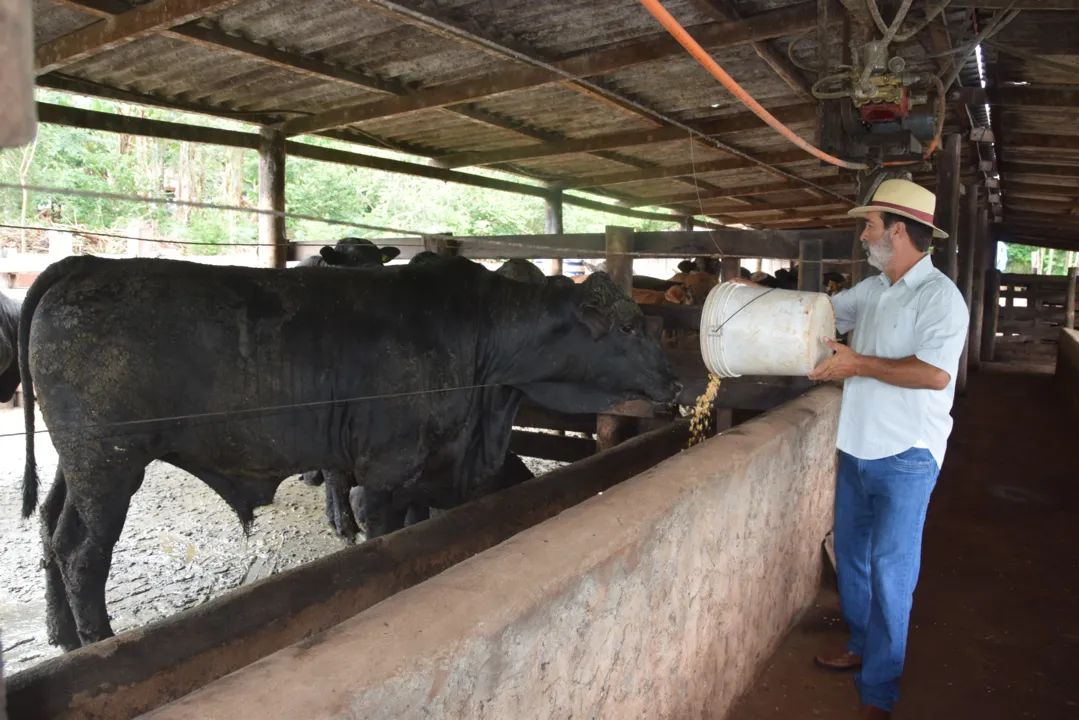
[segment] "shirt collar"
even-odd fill
[[[910,288],[915,289],[927,278],[934,268],[930,254],[926,255],[907,271],[907,273],[899,280],[909,286]],[[878,276],[886,287],[890,287],[892,283],[886,274],[882,272]]]

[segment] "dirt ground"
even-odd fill
[[[915,596],[901,696],[893,717],[897,720],[956,720],[1079,719],[1079,462],[1075,453],[1077,419],[1068,417],[1055,397],[1051,375],[1017,371],[1009,364],[971,375],[968,394],[956,404],[954,432],[929,509],[924,540],[922,570]],[[837,674],[814,668],[812,658],[820,649],[844,645],[847,631],[839,618],[837,593],[827,588],[767,663],[755,686],[728,718],[746,720],[856,717],[858,702],[851,674]]]
[[[133,499],[121,539],[115,549],[106,595],[114,631],[120,632],[197,605],[241,585],[318,558],[345,547],[345,543],[333,534],[324,517],[324,489],[305,486],[297,477],[287,479],[278,490],[274,504],[256,511],[256,523],[249,537],[245,537],[233,513],[204,483],[164,462],[150,465],[143,485]],[[10,675],[62,652],[47,643],[45,630],[44,583],[37,516],[23,521],[20,514],[24,438],[0,436],[0,620],[5,675]],[[55,472],[57,458],[46,433],[37,436],[37,455],[44,498]],[[23,432],[22,408],[0,410],[0,435]],[[565,464],[525,457],[525,463],[537,476]],[[46,427],[38,414],[37,428]]]

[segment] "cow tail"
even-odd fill
[[[29,289],[22,305],[19,326],[19,335],[18,344],[20,379],[23,397],[25,441],[25,462],[23,484],[22,518],[28,518],[37,507],[39,482],[35,454],[35,395],[29,365],[29,342],[32,317],[41,299],[50,287],[59,279],[67,274],[72,261],[78,261],[78,256],[73,256],[52,264],[41,273]]]

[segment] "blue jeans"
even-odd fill
[[[848,650],[861,656],[863,665],[854,679],[863,703],[890,711],[899,696],[899,679],[903,668],[912,599],[919,574],[923,528],[930,497],[940,469],[927,449],[911,448],[894,456],[875,460],[863,460],[840,451],[835,507],[834,540],[842,615],[850,631]]]

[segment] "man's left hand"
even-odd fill
[[[825,360],[807,374],[807,378],[816,381],[826,381],[843,380],[856,375],[862,356],[857,353],[847,346],[825,338],[824,343],[836,353],[832,356]]]

